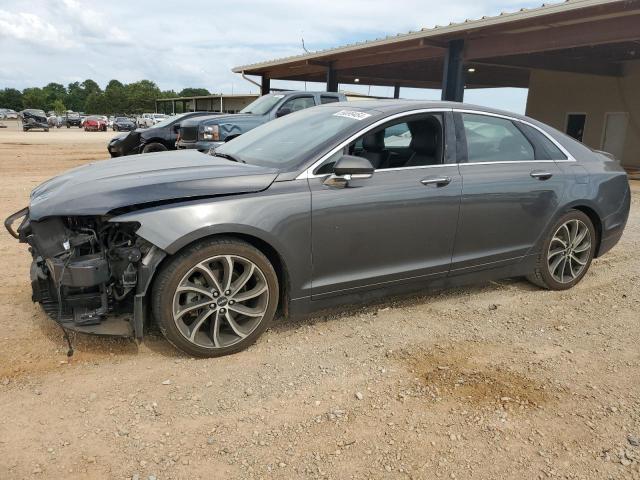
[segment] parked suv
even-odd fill
[[[111,140],[108,145],[108,151],[112,157],[116,157],[134,154],[154,152],[170,150],[175,150],[175,145],[182,122],[186,119],[207,115],[211,115],[211,112],[189,112],[170,117],[150,128],[144,129],[136,129],[132,131],[118,135]]]
[[[258,126],[290,113],[318,105],[342,101],[346,101],[346,97],[342,93],[291,91],[290,92],[272,93],[260,97],[246,107],[237,114],[220,115],[209,119],[193,119],[182,123],[180,130],[180,136],[176,145],[178,149],[196,149],[202,152],[208,152],[212,147],[216,147]]]
[[[67,128],[69,128],[72,126],[81,128],[82,126],[82,119],[79,113],[71,111],[66,111],[64,117],[64,122]]]

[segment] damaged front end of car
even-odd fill
[[[67,329],[87,333],[142,338],[146,314],[145,295],[156,267],[166,254],[135,234],[140,225],[133,223],[121,223],[111,222],[109,216],[61,216],[49,217],[35,221],[29,218],[29,209],[25,208],[6,219],[5,225],[10,234],[23,243],[27,243],[32,257],[30,273],[34,302],[39,302],[48,315]],[[19,221],[19,227],[14,230],[13,226]]]

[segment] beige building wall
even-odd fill
[[[615,77],[535,70],[531,72],[526,114],[565,132],[567,113],[587,113],[583,139],[584,143],[593,148],[601,150],[603,146],[606,112],[625,112],[629,115],[621,163],[626,166],[640,167],[640,61],[626,63],[623,77]]]

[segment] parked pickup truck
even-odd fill
[[[260,125],[292,112],[322,104],[342,101],[346,101],[346,97],[342,93],[322,92],[288,91],[289,92],[271,93],[260,97],[236,114],[219,115],[211,118],[193,119],[183,121],[180,128],[180,134],[176,145],[178,149],[196,149],[202,152],[207,152],[212,148],[232,139]]]

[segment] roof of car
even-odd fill
[[[364,111],[377,111],[385,114],[398,113],[418,109],[446,109],[469,110],[484,112],[518,118],[527,118],[519,114],[483,106],[465,103],[445,101],[407,100],[397,99],[383,99],[381,100],[372,100],[346,101],[327,104],[320,106],[320,108],[331,107],[340,107],[356,109]]]
[[[340,92],[313,91],[289,90],[274,91],[270,92],[271,95],[282,95],[287,96],[297,94],[314,94],[334,96],[344,96],[344,94]]]

